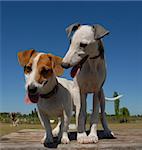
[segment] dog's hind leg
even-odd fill
[[[61,119],[62,118],[58,118],[58,123],[56,127],[52,130],[52,133],[53,137],[57,137],[60,131]]]
[[[63,127],[61,127],[62,135],[61,142],[64,144],[66,144],[70,142],[68,135],[68,130],[71,117],[71,116],[70,112],[68,115],[68,113],[66,110],[62,113],[64,113],[64,115],[62,119],[61,124],[63,123]]]
[[[99,98],[101,111],[101,119],[102,125],[104,129],[104,136],[107,137],[114,137],[114,133],[112,132],[111,131],[108,127],[106,116],[105,111],[105,99],[103,89],[101,89]]]
[[[72,95],[73,107],[74,105],[73,110],[75,111],[76,121],[76,128],[78,128],[78,119],[80,111],[80,91],[78,87],[76,86],[72,89],[72,93],[74,93]]]

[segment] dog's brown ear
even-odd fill
[[[20,65],[23,67],[28,64],[29,61],[31,57],[36,51],[33,49],[29,50],[27,50],[19,52],[18,52],[17,56],[18,54],[18,60]]]
[[[53,67],[52,65],[55,75],[57,76],[61,76],[64,72],[64,70],[61,65],[62,61],[62,58],[58,56],[55,56],[51,54],[47,54],[50,56],[51,60],[52,62],[53,60]]]
[[[107,30],[102,26],[98,24],[96,25],[94,25],[93,28],[95,36],[95,40],[98,40],[104,37],[104,36],[109,34],[109,31]]]
[[[66,28],[66,31],[68,38],[70,37],[71,33],[75,31],[79,28],[80,24],[79,23],[75,23],[71,25]]]

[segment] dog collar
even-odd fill
[[[100,55],[101,57],[103,53],[100,51],[100,53],[96,56],[90,57],[90,59],[96,59],[100,57]]]
[[[98,47],[99,54],[97,55],[89,58],[92,59],[96,59],[100,57],[103,59],[104,59],[104,48],[100,40],[98,44],[99,48]]]
[[[53,89],[53,90],[46,94],[40,94],[40,97],[43,98],[49,98],[53,96],[53,95],[57,93],[58,87],[58,82]]]

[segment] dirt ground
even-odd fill
[[[115,138],[113,139],[107,139],[109,138],[103,136],[103,131],[99,130],[98,129],[99,142],[96,144],[78,144],[76,141],[76,132],[71,132],[70,131],[69,136],[71,140],[70,144],[60,144],[56,142],[56,138],[55,141],[54,145],[50,146],[54,149],[54,148],[66,150],[98,150],[102,149],[109,150],[118,150],[123,149],[136,150],[134,149],[142,150],[142,124],[137,123],[135,124],[110,124],[111,129],[112,129],[115,134]],[[27,150],[42,150],[47,149],[49,148],[45,148],[41,143],[40,145],[40,140],[44,134],[44,130],[42,129],[24,129],[11,133],[7,135],[1,136],[0,141],[0,149],[3,150],[11,150],[15,149],[20,150],[26,149]]]

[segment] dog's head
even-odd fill
[[[96,25],[92,26],[88,25],[72,24],[74,25],[70,25],[66,30],[67,34],[70,39],[70,44],[69,49],[67,53],[63,59],[62,65],[65,69],[66,68],[72,67],[80,63],[82,59],[86,57],[87,59],[86,55],[87,56],[89,57],[96,56],[99,54],[98,47],[99,44],[101,39],[106,35],[109,33],[103,26],[99,25]],[[70,38],[71,34],[73,36]]]
[[[63,74],[63,69],[61,66],[62,58],[55,56],[51,54],[46,54],[37,52],[33,49],[24,51],[18,53],[18,59],[21,66],[23,67],[26,81],[26,85],[25,86],[27,93],[27,99],[36,104],[39,98],[39,94],[44,94],[48,88],[48,87],[52,85],[52,81],[56,79],[54,78]]]

